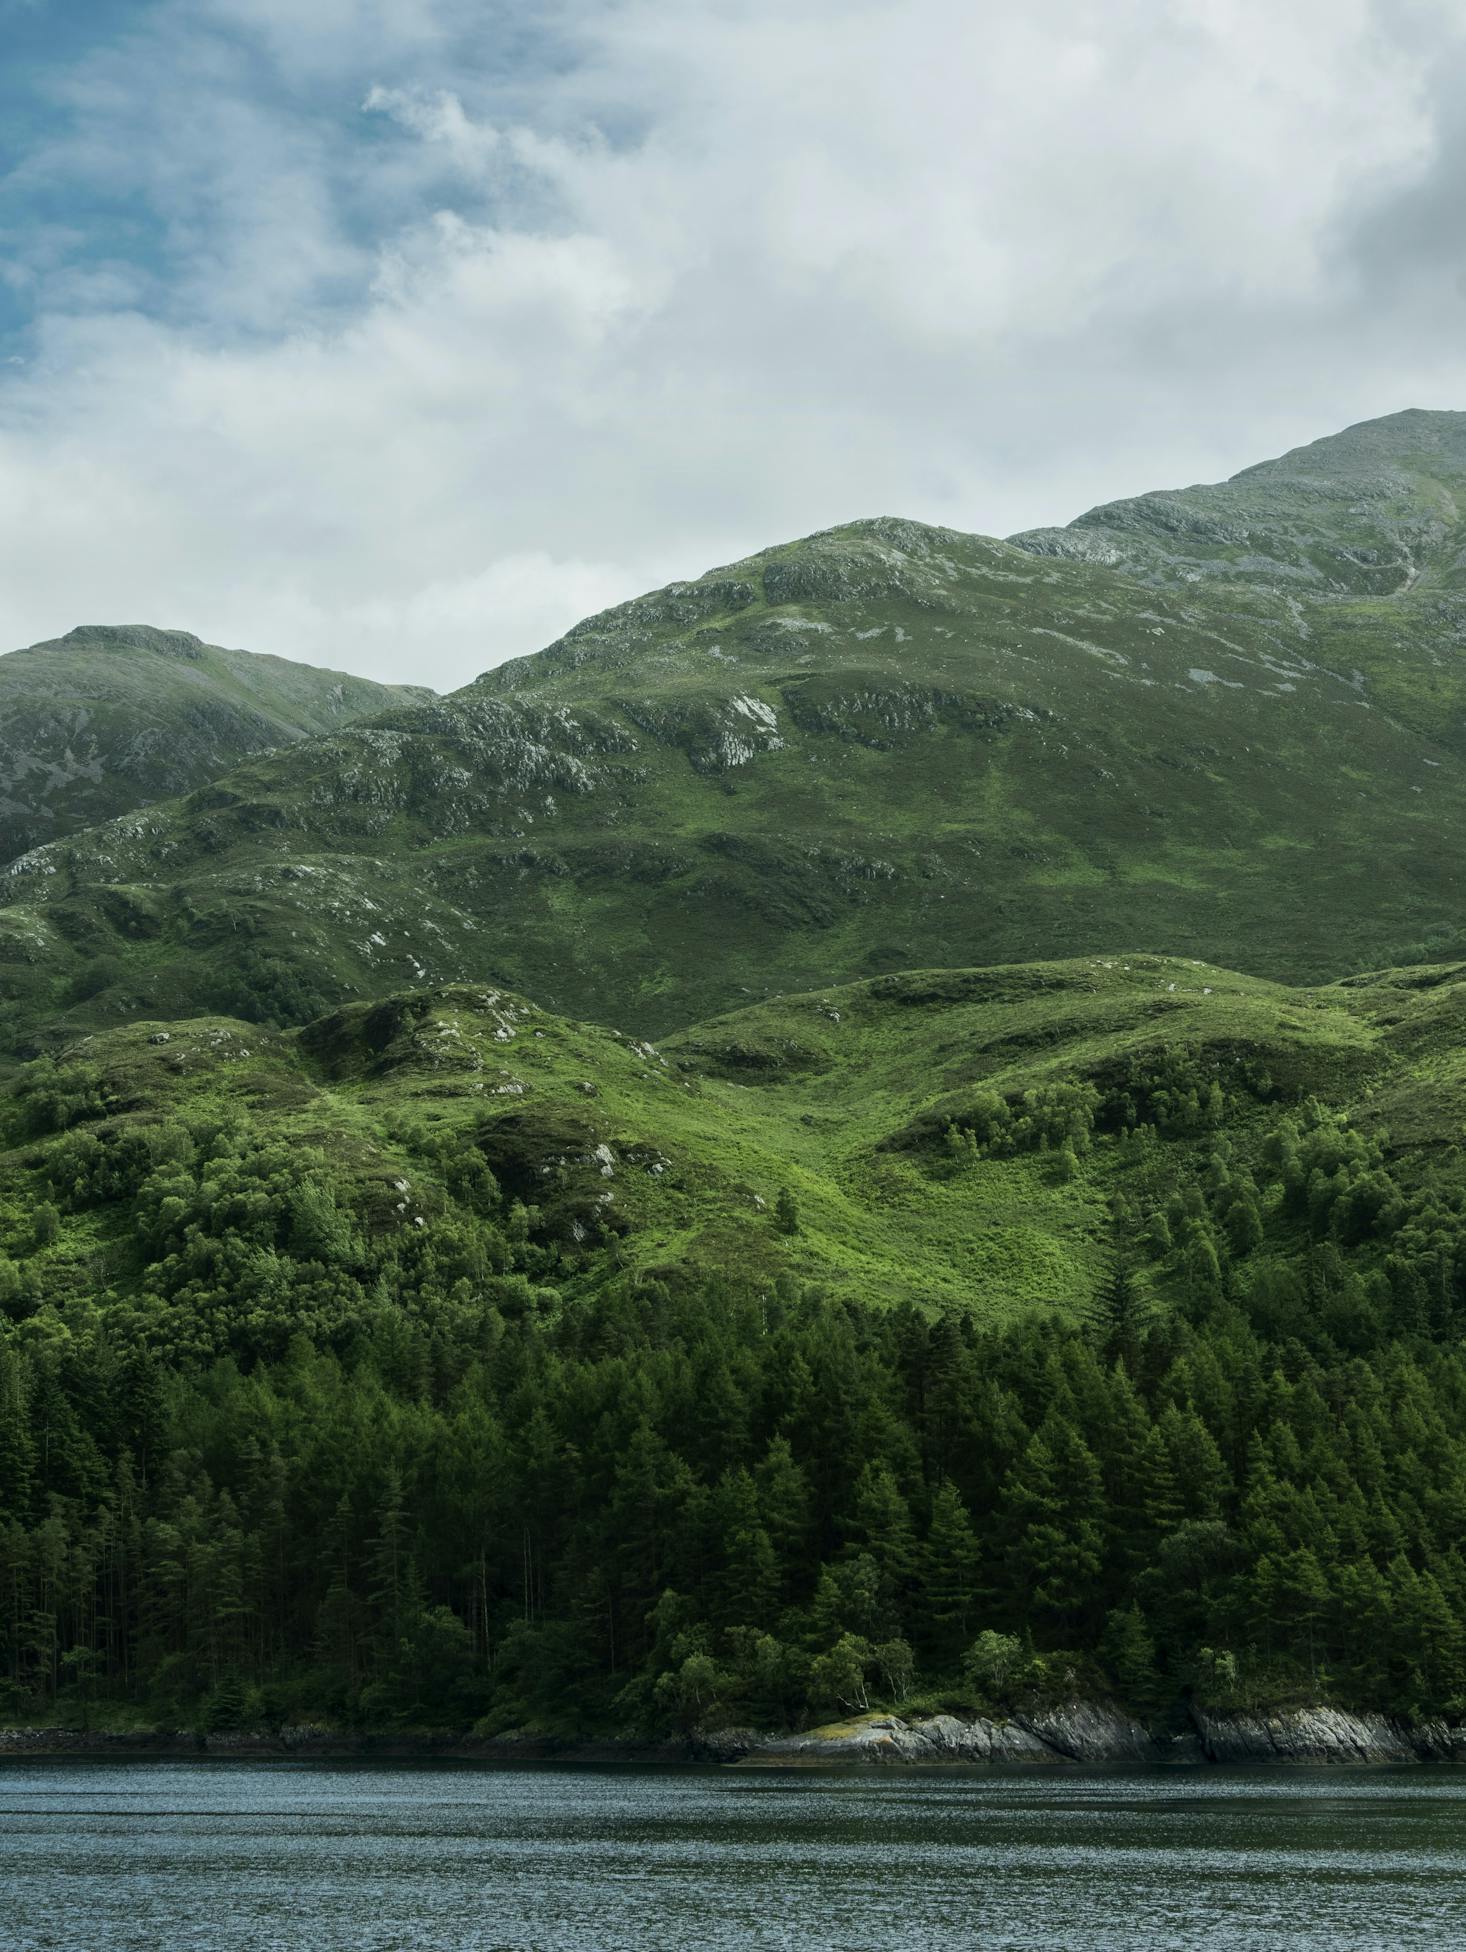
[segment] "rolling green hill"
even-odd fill
[[[1005,544],[887,519],[858,523],[782,547],[590,619],[544,653],[503,666],[457,694],[250,759],[202,790],[27,855],[4,876],[0,932],[13,1042],[52,1024],[221,1010],[285,1023],[405,984],[493,980],[567,1013],[651,1035],[763,996],[909,967],[1067,957],[1111,946],[1206,958],[1284,980],[1308,980],[1463,947],[1458,833],[1466,832],[1466,737],[1449,512],[1463,417],[1406,415],[1322,444],[1214,490],[1191,490],[1087,517],[1071,531]],[[1173,530],[1234,537],[1214,560],[1159,553],[1160,505]],[[1434,476],[1411,472],[1428,434]],[[1136,534],[1131,557],[1104,538]]]
[[[402,697],[427,697],[419,688],[389,686],[279,658],[207,645],[189,633],[145,627],[87,626],[58,639],[0,657],[0,864],[42,843],[190,790],[226,771],[249,753],[334,729]]]
[[[917,972],[792,997],[720,1017],[657,1045],[557,1017],[508,992],[468,986],[410,992],[347,1007],[290,1033],[214,1017],[97,1032],[26,1069],[11,1103],[4,1181],[15,1190],[7,1247],[36,1310],[128,1309],[172,1278],[148,1260],[139,1188],[170,1161],[206,1159],[214,1133],[281,1158],[310,1160],[366,1271],[404,1234],[433,1238],[520,1207],[538,1276],[570,1295],[641,1277],[811,1281],[855,1301],[951,1305],[1000,1321],[1038,1303],[1071,1318],[1096,1301],[1113,1264],[1119,1211],[1141,1286],[1157,1303],[1184,1293],[1190,1263],[1173,1248],[1153,1252],[1155,1215],[1212,1173],[1218,1148],[1239,1175],[1262,1174],[1262,1146],[1284,1118],[1342,1121],[1411,1198],[1442,1179],[1459,1199],[1465,971],[1427,968],[1301,992],[1183,960],[1118,956],[985,970]],[[1257,1266],[1307,1255],[1312,1237],[1275,1189],[1260,1198]],[[36,1252],[30,1212],[50,1197],[76,1216]],[[288,1230],[275,1241],[288,1292],[292,1249]],[[475,1205],[481,1173],[497,1189],[489,1209]]]

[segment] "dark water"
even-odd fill
[[[249,1764],[36,1763],[0,1766],[0,1944],[6,1952],[224,1952],[543,1952],[547,1948],[840,1952],[921,1952],[1203,1947],[1232,1952],[1466,1946],[1466,1774],[1413,1770],[1354,1773],[1095,1772],[1059,1776],[758,1774]]]

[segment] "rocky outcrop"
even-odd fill
[[[1241,1765],[1275,1763],[1381,1765],[1420,1762],[1466,1762],[1466,1731],[1439,1720],[1411,1723],[1382,1715],[1319,1707],[1277,1711],[1215,1713],[1195,1708],[1192,1715],[1206,1760]]]
[[[1111,1704],[1075,1701],[1044,1710],[1005,1718],[937,1716],[907,1719],[893,1714],[871,1714],[797,1734],[773,1736],[750,1731],[726,1730],[704,1737],[707,1753],[722,1760],[753,1765],[856,1763],[973,1763],[999,1766],[1066,1763],[1143,1762],[1202,1759],[1198,1745],[1157,1740],[1121,1708]]]
[[[1144,1726],[1115,1704],[1089,1701],[1073,1701],[1053,1708],[1016,1717],[1016,1724],[1035,1736],[1060,1758],[1082,1762],[1181,1760],[1199,1759],[1188,1736],[1177,1741],[1153,1737]]]
[[[1053,1762],[1064,1759],[1035,1735],[1015,1723],[999,1723],[980,1718],[970,1722],[943,1715],[910,1722],[896,1715],[873,1714],[795,1734],[771,1735],[751,1730],[723,1730],[704,1737],[708,1755],[723,1761],[753,1765],[966,1762],[970,1763]]]

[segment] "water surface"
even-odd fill
[[[1183,1770],[1010,1775],[675,1772],[296,1763],[31,1762],[0,1765],[0,1945],[17,1952],[561,1952],[562,1948],[688,1952],[885,1952],[1117,1952],[1117,1948],[1223,1948],[1225,1952],[1331,1952],[1466,1943],[1466,1771],[1272,1772]]]

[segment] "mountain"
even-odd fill
[[[0,1702],[31,1719],[234,1731],[302,1726],[666,1740],[868,1710],[978,1714],[1052,1730],[1055,1705],[1114,1697],[1168,1741],[1192,1717],[1318,1704],[1392,1717],[1396,1753],[1457,1753],[1466,1679],[1466,962],[1459,868],[1466,788],[1456,498],[1466,471],[1462,416],[1408,414],[1366,425],[1215,486],[1142,497],[1006,543],[880,518],[803,539],[611,610],[444,700],[408,701],[247,757],[199,787],[24,852],[0,881],[0,1642]]]
[[[1466,700],[1452,542],[1463,416],[1405,414],[1324,442],[1225,484],[1098,510],[1070,529],[997,542],[888,518],[858,522],[778,548],[591,618],[541,654],[511,662],[451,696],[253,757],[201,790],[26,855],[4,876],[0,925],[12,1044],[49,1025],[218,1010],[285,1023],[405,984],[492,980],[564,1013],[652,1035],[764,996],[906,968],[1071,957],[1121,944],[1302,982],[1464,948],[1458,835],[1466,831]]]
[[[273,657],[208,645],[189,633],[141,626],[83,626],[58,639],[0,656],[0,862],[89,825],[189,791],[255,752],[336,728],[402,698],[432,696],[416,687],[394,687]]]

